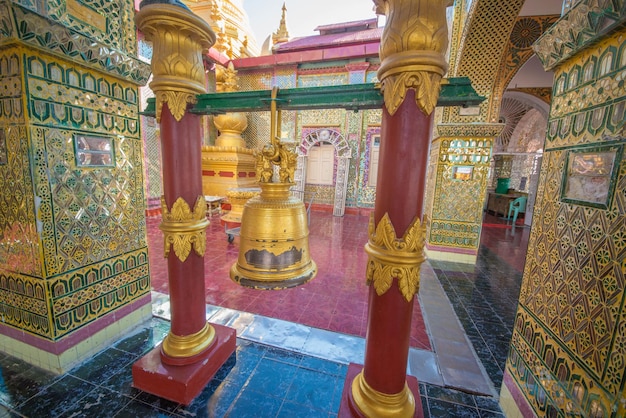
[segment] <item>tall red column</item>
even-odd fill
[[[369,241],[365,248],[368,255],[367,281],[370,286],[368,321],[364,365],[359,374],[352,365],[346,383],[340,416],[381,417],[410,417],[423,416],[416,379],[408,379],[406,374],[414,297],[419,288],[419,269],[424,260],[425,228],[427,220],[423,218],[423,203],[432,124],[432,114],[438,98],[441,79],[447,68],[444,55],[447,45],[446,7],[452,5],[452,0],[374,0],[377,13],[387,15],[387,21],[381,40],[380,52],[381,64],[378,74],[384,99],[375,210],[370,220]]]
[[[206,249],[206,229],[209,223],[206,217],[206,203],[203,195],[201,157],[202,134],[200,117],[188,112],[188,106],[196,102],[196,95],[205,92],[203,55],[215,41],[215,35],[208,24],[184,6],[151,0],[142,4],[135,19],[138,27],[153,44],[152,70],[154,80],[149,84],[156,97],[156,117],[161,126],[163,186],[162,206],[163,218],[160,227],[164,237],[164,255],[167,259],[171,314],[171,329],[161,344],[133,365],[133,386],[145,391],[180,403],[189,404],[236,349],[236,333],[234,329],[208,323],[205,316],[204,256]]]

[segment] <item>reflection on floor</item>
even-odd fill
[[[162,288],[154,296],[155,317],[150,323],[67,374],[56,376],[0,353],[0,417],[114,417],[223,417],[336,417],[348,361],[362,362],[362,338],[309,326],[211,304],[207,308],[207,316],[214,322],[226,323],[238,329],[238,349],[191,405],[185,406],[169,402],[132,388],[130,364],[162,340],[170,326],[167,320],[156,316],[168,317],[167,298]],[[459,382],[450,381],[453,372],[446,377],[446,368],[459,367],[453,356],[447,356],[458,335],[437,335],[445,322],[453,328],[455,315],[438,317],[438,311],[454,308],[461,335],[471,342],[469,353],[479,358],[478,372],[488,372],[488,389],[499,388],[510,337],[521,278],[521,269],[528,238],[528,228],[504,226],[501,220],[487,217],[477,266],[438,261],[426,262],[422,272],[421,306],[424,311],[425,327],[430,333],[432,345],[428,350],[412,348],[409,371],[420,379],[421,400],[426,417],[502,417],[496,397],[482,395],[470,387],[455,390]],[[352,257],[362,250],[361,241],[345,245],[358,246]],[[351,217],[328,220],[334,224]],[[510,254],[520,254],[521,262]]]

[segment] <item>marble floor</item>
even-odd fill
[[[237,290],[222,300],[207,300],[207,318],[212,322],[226,324],[238,330],[237,350],[198,397],[188,407],[170,402],[132,388],[130,365],[160,341],[169,330],[167,284],[155,282],[153,296],[153,320],[88,361],[63,375],[54,375],[0,353],[0,417],[293,417],[334,417],[337,413],[348,362],[361,363],[364,344],[361,329],[366,313],[357,314],[352,310],[349,319],[360,320],[357,325],[333,330],[333,318],[343,306],[345,294],[360,294],[364,279],[357,267],[342,275],[336,260],[337,254],[362,261],[362,238],[345,237],[337,231],[366,228],[367,218],[362,216],[333,217],[329,214],[313,212],[311,226],[340,242],[331,253],[336,276],[352,276],[355,283],[340,285],[348,293],[334,291],[333,301],[321,305],[323,321],[306,323],[286,314],[294,309],[261,311],[261,298],[278,292],[263,292],[244,307],[223,302],[243,299]],[[407,372],[420,380],[420,398],[426,417],[502,417],[497,398],[508,348],[530,228],[507,225],[504,220],[486,215],[478,261],[473,265],[431,260],[423,265],[418,314],[422,334],[413,340]],[[226,260],[235,252],[237,241],[231,246],[222,234],[223,243],[212,243],[216,256]],[[302,288],[309,313],[316,305],[317,289]],[[325,249],[315,243],[311,234],[311,253],[319,259]],[[207,290],[208,299],[214,296]]]

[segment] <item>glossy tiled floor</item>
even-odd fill
[[[146,326],[64,375],[56,376],[0,353],[0,417],[190,417],[336,417],[348,362],[361,353],[362,338],[232,309],[216,305],[207,306],[207,316],[213,322],[225,323],[238,329],[238,349],[200,395],[188,406],[171,403],[132,388],[130,365],[162,339],[169,327],[168,321],[156,317]],[[512,251],[524,255],[528,237],[528,228],[516,227],[514,235],[510,226],[502,226],[502,220],[486,218],[478,263],[474,266],[432,260],[423,271],[422,302],[425,320],[425,330],[430,329],[435,352],[412,348],[411,358],[417,358],[415,367],[423,368],[420,358],[443,357],[435,362],[440,377],[428,375],[419,379],[421,400],[426,417],[502,417],[495,397],[478,395],[446,387],[446,339],[437,336],[437,321],[443,320],[453,325],[449,318],[439,318],[432,309],[445,310],[445,300],[437,295],[445,291],[480,361],[480,367],[486,370],[495,388],[499,389],[518,295],[523,262],[511,256]],[[167,294],[155,293],[155,313],[166,317]],[[229,246],[215,243],[215,253],[229,251]],[[362,249],[362,242],[355,242],[354,258]],[[351,217],[331,219],[334,225]],[[367,222],[360,218],[356,224]]]
[[[205,257],[206,302],[210,304],[285,320],[323,329],[364,337],[366,329],[366,309],[368,288],[365,283],[365,271],[367,263],[367,256],[363,249],[367,241],[368,216],[333,217],[330,212],[313,211],[311,215],[309,247],[312,258],[318,266],[317,276],[310,282],[296,288],[279,291],[261,291],[242,287],[233,282],[229,276],[230,267],[237,262],[239,237],[235,237],[234,243],[228,243],[224,229],[217,216],[211,218],[211,224],[207,230],[207,250]],[[162,234],[158,227],[160,217],[147,220],[152,288],[159,292],[168,294],[167,265],[162,255]],[[414,308],[411,346],[423,349],[431,349],[418,300]]]

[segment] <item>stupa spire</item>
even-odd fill
[[[285,3],[283,3],[282,10],[282,14],[280,24],[278,29],[272,36],[273,45],[280,43],[287,42],[289,39],[289,34],[287,29],[286,18],[286,13],[287,9]]]

